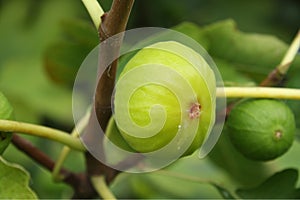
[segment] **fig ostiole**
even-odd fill
[[[7,120],[11,120],[14,118],[13,113],[13,109],[12,107],[4,95],[0,92],[0,119]],[[4,152],[8,145],[9,145],[12,138],[12,133],[11,133],[0,131],[0,155]]]
[[[295,131],[296,130],[294,117],[293,113],[287,105],[279,100],[261,99],[257,100],[253,99],[243,101],[235,106],[230,113],[226,124],[228,128],[230,138],[233,144],[237,149],[240,152],[246,157],[253,160],[262,161],[267,161],[275,159],[287,152],[293,143]]]
[[[114,101],[114,119],[122,137],[127,144],[134,150],[142,153],[146,153],[158,151],[163,156],[166,154],[175,154],[179,152],[183,155],[189,155],[201,146],[211,130],[215,120],[216,94],[216,82],[213,70],[209,66],[202,56],[192,49],[184,45],[174,41],[167,41],[153,44],[142,49],[129,60],[121,74],[115,88]]]

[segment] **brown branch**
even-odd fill
[[[106,69],[102,76],[99,75],[100,80],[99,80],[96,91],[95,98],[94,108],[97,116],[92,114],[86,131],[87,137],[94,137],[91,133],[95,130],[94,126],[99,123],[103,130],[105,130],[110,117],[111,117],[111,97],[113,92],[115,81],[115,77],[117,69],[117,60],[115,60],[107,69],[104,63],[106,63],[108,59],[118,55],[123,38],[121,33],[120,36],[110,43],[104,43],[100,46],[99,65],[99,69]],[[116,34],[123,32],[126,28],[127,23],[134,1],[135,0],[114,0],[111,7],[111,10],[102,16],[102,22],[99,28],[99,35],[101,42]],[[95,157],[88,152],[86,154],[86,159],[87,171],[89,176],[104,174],[108,183],[111,182],[118,173],[119,172],[98,161]],[[103,141],[103,136],[97,142],[101,145]],[[93,138],[88,138],[89,141],[93,140]],[[100,153],[103,153],[103,149]]]
[[[284,79],[284,78],[292,63],[296,56],[300,46],[300,30],[299,30],[288,49],[281,62],[274,70],[270,72],[268,76],[260,83],[260,86],[277,86],[281,84]]]
[[[93,198],[97,194],[95,190],[93,188],[86,174],[76,174],[64,168],[60,169],[60,174],[64,177],[62,181],[72,187],[74,191],[74,198]],[[48,170],[51,171],[54,169],[55,163],[51,158],[36,147],[30,142],[27,140],[16,134],[13,134],[12,142],[15,147],[26,154],[28,156],[42,166]]]
[[[95,107],[97,115],[98,120],[101,126],[105,131],[106,126],[111,115],[111,98],[114,87],[116,71],[117,71],[117,60],[115,60],[106,70],[103,75],[100,79],[98,83],[97,88],[95,99]],[[102,16],[102,22],[99,28],[99,32],[100,40],[103,41],[110,37],[122,32],[125,31],[130,12],[133,5],[134,0],[114,0],[110,11]],[[118,57],[120,47],[123,39],[123,35],[119,35],[119,37],[116,37],[112,42],[106,43],[102,43],[100,51],[100,61],[99,68],[102,69],[106,67],[105,64],[108,58]]]
[[[100,38],[101,42],[108,38],[112,36],[121,32],[125,31],[131,10],[132,6],[133,6],[134,0],[114,0],[111,7],[110,11],[106,13],[102,16],[102,22],[99,28]]]
[[[283,82],[285,75],[286,74],[281,73],[279,69],[278,71],[278,68],[275,68],[274,70],[270,72],[266,78],[260,83],[260,86],[265,86],[263,87],[272,86],[276,86],[281,85],[282,81]],[[287,63],[286,66],[288,66],[292,63]]]
[[[54,161],[49,158],[48,155],[47,155],[41,151],[36,147],[32,145],[32,143],[27,140],[16,134],[13,134],[12,142],[16,148],[23,152],[35,161],[50,171],[52,171],[55,165]],[[62,174],[65,174],[70,173],[63,169],[61,171]]]

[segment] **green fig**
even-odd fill
[[[236,105],[232,110],[228,118],[227,123],[230,138],[234,146],[246,157],[253,160],[264,161],[272,160],[284,154],[291,146],[294,140],[295,128],[295,121],[293,113],[288,106],[281,101],[277,100],[261,99],[259,100],[246,100]]]
[[[184,148],[182,144],[190,139],[190,144],[182,155],[188,155],[192,153],[201,146],[211,130],[215,120],[215,111],[216,103],[215,99],[216,87],[216,81],[213,71],[201,55],[189,47],[174,41],[167,41],[153,44],[142,49],[135,55],[131,58],[120,75],[119,80],[116,86],[114,101],[114,118],[121,135],[128,145],[134,150],[138,152],[144,153],[156,151],[168,145],[180,131],[180,136],[176,138],[178,145],[169,151],[174,151]],[[182,134],[179,129],[185,129]]]

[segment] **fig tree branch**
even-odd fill
[[[50,171],[52,171],[54,167],[55,163],[54,162],[51,158],[36,147],[32,145],[32,143],[27,140],[16,134],[14,134],[12,140],[13,145],[18,149],[25,153],[27,155],[32,159],[45,168]],[[60,170],[60,174],[61,174],[66,178],[70,180],[69,176],[74,176],[76,175],[64,168],[61,168]],[[70,185],[72,185],[75,183],[70,182],[66,182]]]
[[[53,169],[55,163],[54,162],[54,161],[49,158],[48,155],[47,155],[31,144],[32,143],[28,141],[20,136],[16,134],[14,134],[12,140],[12,144],[17,148],[26,154],[31,158],[44,167],[50,171]],[[61,169],[61,173],[65,174],[68,173],[65,169]]]
[[[115,77],[117,69],[117,59],[107,68],[103,66],[108,57],[111,57],[111,54],[118,55],[123,38],[121,34],[118,39],[114,41],[114,44],[107,44],[103,43],[100,50],[101,54],[99,56],[99,69],[106,69],[102,76],[99,75],[99,81],[96,89],[94,107],[96,114],[95,116],[92,112],[86,131],[87,134],[95,130],[93,126],[99,122],[103,130],[105,130],[108,122],[111,115],[111,98],[114,87],[115,81]],[[114,35],[125,31],[127,23],[134,1],[135,0],[114,0],[112,4],[111,9],[101,17],[101,23],[99,29],[99,36],[101,42]],[[113,169],[98,161],[95,157],[88,152],[86,154],[86,162],[88,175],[92,177],[96,175],[104,175],[108,183],[111,182],[118,172],[114,169]],[[103,141],[103,137],[102,140],[98,141],[100,145]]]
[[[64,168],[61,168],[59,173],[61,174],[63,178],[62,177],[61,181],[72,187],[74,191],[74,198],[91,198],[95,196],[96,192],[93,188],[90,181],[85,174],[80,173],[76,174]],[[55,164],[53,160],[30,142],[27,140],[16,134],[14,134],[12,140],[13,145],[18,149],[23,152],[39,164],[51,172],[54,168]]]
[[[113,53],[117,58],[122,44],[123,38],[122,34],[112,42],[114,43],[104,43],[101,45],[99,62],[99,68],[102,69],[106,68],[98,83],[95,96],[95,108],[98,120],[103,130],[105,130],[106,126],[111,115],[111,98],[113,91],[115,82],[115,78],[117,69],[117,59],[108,67],[104,66],[106,62],[107,58],[111,57]],[[100,25],[99,30],[100,42],[104,41],[110,37],[122,32],[125,31],[130,12],[133,5],[134,0],[114,0],[110,11],[106,13],[102,16],[102,22]]]
[[[281,83],[281,82],[286,74],[298,51],[300,47],[300,30],[299,30],[293,41],[285,55],[280,64],[272,71],[270,73],[267,77],[266,79],[261,82],[260,86],[276,86]]]

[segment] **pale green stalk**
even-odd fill
[[[59,181],[63,179],[65,177],[62,177],[59,173],[62,167],[62,166],[71,150],[70,147],[66,146],[64,146],[55,164],[54,168],[52,172],[52,176],[54,181]],[[90,110],[89,108],[85,115],[74,128],[71,134],[72,137],[77,138],[78,138],[86,126],[87,125],[90,114]]]
[[[285,99],[300,100],[300,89],[285,88],[265,87],[226,87],[222,88],[217,88],[217,92],[216,96],[218,97],[237,98],[268,98]]]
[[[97,30],[98,30],[99,27],[101,23],[101,17],[104,13],[103,9],[102,8],[98,2],[97,0],[82,0],[82,1],[88,12]]]
[[[280,64],[277,68],[280,73],[285,75],[288,70],[290,65],[294,59],[300,47],[300,29],[297,34],[289,48],[285,55]]]
[[[116,198],[110,190],[106,183],[105,178],[104,176],[93,176],[91,179],[93,185],[95,189],[98,193],[103,199],[108,199],[115,200]]]
[[[7,132],[21,133],[45,138],[64,144],[68,146],[73,149],[81,151],[86,151],[85,147],[83,145],[80,140],[80,139],[72,137],[68,133],[55,129],[43,126],[20,122],[8,120],[0,120],[0,131]]]

